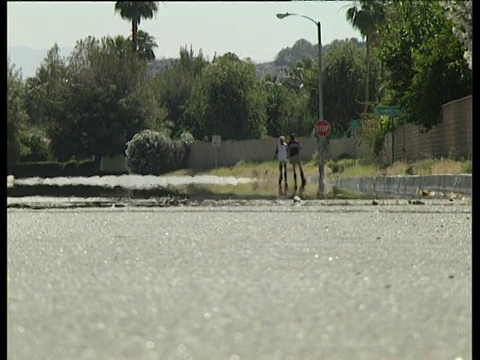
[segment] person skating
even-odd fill
[[[298,166],[301,178],[301,182],[300,191],[303,192],[305,188],[306,183],[306,179],[304,175],[303,169],[300,156],[301,146],[300,142],[296,139],[293,133],[289,135],[289,140],[287,144],[288,146],[288,156],[289,160],[292,165],[294,180],[294,192],[296,193],[298,188],[297,185],[297,176],[296,167]]]
[[[279,194],[282,194],[282,191],[287,194],[288,188],[287,169],[288,147],[287,143],[285,141],[285,136],[280,136],[276,145],[274,158],[278,161],[279,167],[279,171],[278,186]],[[282,180],[284,185],[282,190]]]

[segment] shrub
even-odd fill
[[[372,155],[376,156],[380,155],[383,149],[386,135],[391,131],[391,125],[390,120],[387,116],[383,116],[371,115],[373,116],[365,117],[362,121],[362,126],[359,132],[358,137],[358,145],[365,144],[371,149]]]
[[[163,133],[150,130],[145,130],[136,134],[127,144],[126,154],[127,164],[130,172],[143,175],[159,175],[183,167],[185,163],[187,152],[187,144],[180,140],[173,140]]]
[[[41,177],[41,178],[62,177],[87,177],[97,175],[97,170],[95,166],[95,162],[91,160],[77,161],[72,160],[67,162],[45,161],[47,162],[26,162],[8,166],[7,169],[7,173],[11,174],[18,178]]]
[[[462,167],[462,172],[465,173],[472,174],[472,160],[466,160]]]
[[[27,137],[20,139],[27,149],[26,153],[20,157],[21,162],[36,162],[49,161],[53,160],[53,156],[44,137],[40,134],[32,134]]]
[[[194,136],[189,132],[187,131],[182,131],[179,136],[179,140],[183,142],[188,145],[192,144],[195,140]]]

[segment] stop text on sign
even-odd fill
[[[331,126],[328,121],[324,120],[319,120],[315,125],[315,133],[320,137],[325,137],[329,135],[331,131]]]

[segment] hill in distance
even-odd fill
[[[275,59],[269,62],[263,62],[255,64],[259,78],[264,78],[267,73],[280,78],[284,77],[284,67],[293,64],[306,57],[311,58],[316,58],[318,51],[318,44],[312,44],[303,38],[294,43],[292,47],[288,47],[280,50]],[[7,55],[10,59],[11,63],[15,64],[15,68],[21,70],[23,80],[24,79],[35,76],[36,71],[44,60],[47,54],[48,49],[36,49],[24,46],[7,47]],[[150,63],[149,73],[152,76],[162,73],[167,67],[173,65],[176,60],[175,58],[158,59]],[[67,57],[74,48],[61,48],[61,56]],[[366,43],[360,42],[355,38],[350,40],[356,41],[359,47],[364,47]],[[322,47],[322,52],[327,53],[330,43]]]
[[[318,52],[318,44],[312,44],[308,41],[304,39],[297,40],[292,47],[285,48],[279,51],[274,60],[268,62],[256,63],[257,76],[262,79],[268,74],[281,79],[285,76],[284,68],[290,64],[294,64],[306,57],[309,58],[316,59]],[[149,75],[154,76],[161,73],[170,66],[174,64],[177,59],[171,58],[166,59],[157,59],[150,63]],[[350,39],[344,39],[354,41],[361,48],[365,46],[365,42],[360,42],[355,38]],[[322,47],[322,53],[325,54],[331,45],[329,44]]]

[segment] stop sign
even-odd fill
[[[331,130],[331,126],[328,121],[324,120],[319,120],[315,125],[315,133],[320,137],[325,137],[329,135]]]

